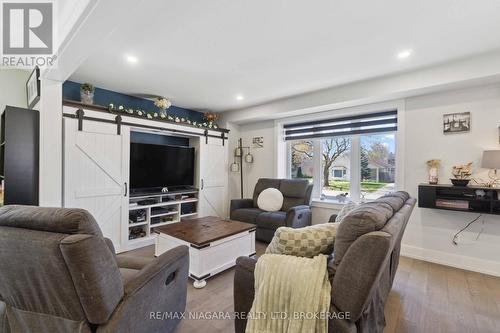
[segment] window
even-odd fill
[[[291,178],[298,179],[308,179],[312,184],[313,180],[313,171],[314,167],[313,154],[313,140],[299,140],[291,143],[290,147],[291,153],[291,173]]]
[[[395,187],[395,133],[389,133],[381,135],[368,135],[360,136],[360,162],[361,196],[367,199],[375,199],[389,192],[394,191]]]
[[[334,200],[340,195],[348,196],[350,189],[350,177],[348,177],[348,172],[350,169],[350,157],[351,139],[348,137],[334,137],[321,140],[321,147],[322,189],[322,193],[326,198]]]
[[[395,190],[397,111],[387,111],[374,114],[356,116],[333,119],[319,122],[310,122],[285,126],[285,139],[289,141],[289,157],[291,161],[289,172],[292,178],[306,178],[315,185],[317,195],[329,200],[342,201],[345,197],[355,201],[375,199],[387,193]]]

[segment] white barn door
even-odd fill
[[[211,216],[217,216],[225,219],[228,215],[227,209],[228,205],[227,198],[228,168],[228,157],[227,141],[222,146],[222,139],[208,138],[208,143],[205,142],[205,138],[201,137],[200,140],[199,168],[200,172],[200,182],[199,186],[200,190],[198,212],[198,217]]]
[[[124,250],[127,238],[128,204],[129,159],[130,141],[130,128],[122,126],[121,135],[117,135],[117,125],[84,120],[82,130],[78,131],[78,120],[65,118],[64,123],[64,207],[71,208],[82,208],[87,210],[94,216],[104,235],[112,240],[117,251]]]

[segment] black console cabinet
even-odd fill
[[[471,186],[461,187],[449,185],[438,185],[420,184],[418,191],[418,206],[424,208],[428,208],[458,211],[464,211],[478,213],[500,215],[500,203],[499,196],[500,188],[496,188],[475,186]]]
[[[0,175],[3,179],[4,191],[4,204],[14,204],[35,205],[39,205],[39,112],[35,110],[24,109],[15,107],[7,106],[1,117],[0,140]]]

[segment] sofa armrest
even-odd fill
[[[312,215],[310,207],[306,205],[301,205],[290,208],[287,212],[285,223],[287,227],[299,228],[311,225],[311,217]]]
[[[171,332],[179,322],[186,305],[189,259],[188,248],[184,246],[179,246],[168,251],[151,261],[139,271],[135,277],[126,284],[123,300],[116,308],[110,320],[104,325],[99,327],[97,332]],[[176,318],[160,318],[156,317],[158,313],[163,314],[168,313],[177,314]]]
[[[155,261],[155,258],[141,257],[137,256],[121,255],[116,256],[117,262],[119,268],[126,268],[130,269],[141,270],[146,266],[152,262]]]
[[[236,261],[236,265],[234,279],[234,294],[235,328],[235,333],[244,333],[245,331],[247,320],[247,315],[251,308],[253,301],[255,292],[254,287],[254,273],[256,262],[256,260],[248,257],[239,257]]]
[[[253,199],[232,199],[230,203],[230,212],[231,212],[237,209],[248,208],[253,208]]]

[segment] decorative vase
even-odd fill
[[[438,178],[438,168],[434,167],[430,167],[432,168],[429,168],[429,184],[438,184],[439,179]]]
[[[94,92],[90,91],[81,91],[81,102],[85,104],[93,104]]]
[[[159,108],[159,114],[161,118],[166,118],[167,116],[166,108]]]

